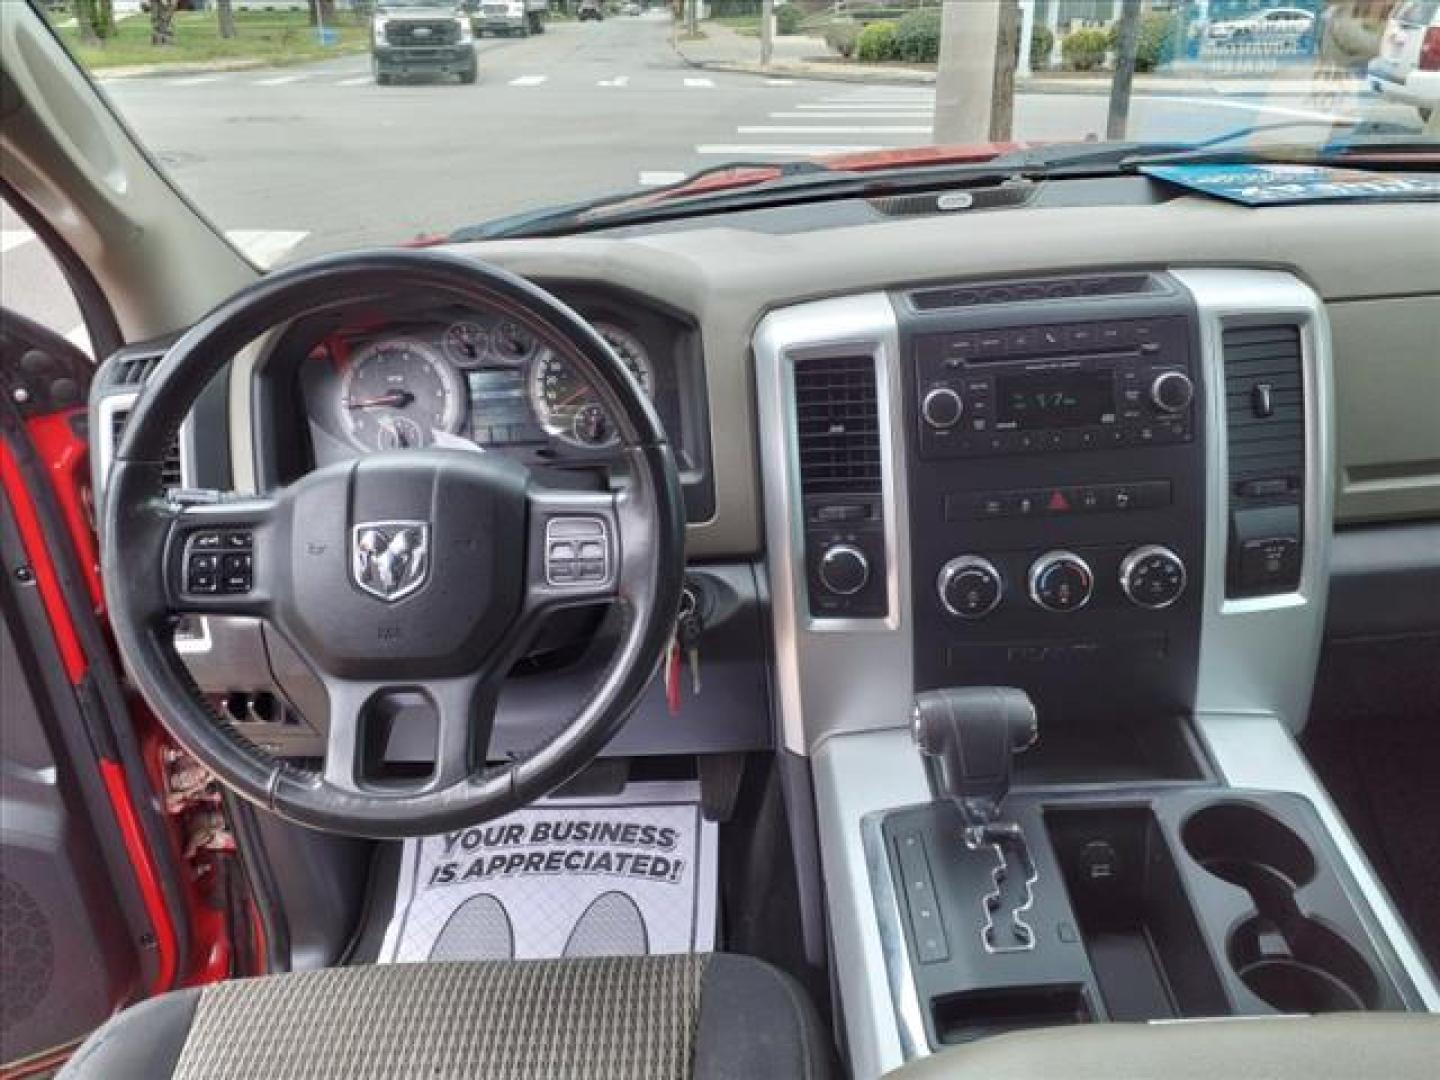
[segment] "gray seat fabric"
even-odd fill
[[[496,1080],[735,1080],[762,1077],[820,1080],[831,1075],[828,1042],[799,987],[773,968],[743,956],[717,954],[508,962],[461,962],[353,967],[234,981],[168,994],[119,1014],[89,1038],[60,1076],[64,1080],[251,1080],[372,1080],[492,1078]]]
[[[1432,1080],[1440,1074],[1440,1015],[1385,1013],[1171,1022],[1162,1024],[1104,1023],[1016,1032],[986,1039],[920,1059],[887,1074],[886,1080],[1211,1080]]]

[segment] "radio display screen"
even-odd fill
[[[1086,426],[1113,422],[1115,409],[1113,374],[1107,370],[1100,372],[998,376],[996,380],[997,428],[1025,430]]]

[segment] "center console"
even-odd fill
[[[919,287],[823,300],[770,313],[754,336],[777,690],[783,748],[810,763],[830,938],[853,1071],[873,1076],[941,1046],[1009,1029],[1097,1021],[1440,1007],[1440,993],[1358,847],[1296,748],[1315,674],[1328,581],[1332,478],[1329,334],[1320,298],[1292,274],[1265,269],[1129,269]],[[1020,693],[1038,718],[1039,741],[993,714],[962,752],[914,710],[937,694],[961,717],[982,687],[999,688],[1013,722]]]

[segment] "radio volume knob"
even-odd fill
[[[954,426],[961,420],[964,410],[964,402],[958,392],[951,388],[942,386],[930,389],[923,398],[921,408],[922,417],[928,425],[935,429],[944,430]]]
[[[1185,589],[1187,577],[1185,565],[1179,556],[1168,547],[1152,544],[1136,548],[1122,560],[1119,573],[1121,587],[1127,598],[1140,607],[1156,610],[1166,608],[1177,601]]]
[[[962,555],[949,560],[941,569],[937,578],[937,588],[941,602],[947,611],[960,618],[977,619],[986,616],[999,605],[1003,594],[1003,581],[997,569],[989,560],[977,555]]]
[[[1194,386],[1189,376],[1182,372],[1169,371],[1161,373],[1155,377],[1150,386],[1150,398],[1156,408],[1166,413],[1178,413],[1187,408],[1194,398]]]
[[[1032,565],[1028,576],[1029,593],[1033,602],[1044,609],[1055,612],[1069,612],[1084,607],[1093,595],[1094,576],[1090,566],[1080,556],[1068,551],[1059,550],[1042,554]]]
[[[864,553],[854,545],[841,543],[830,546],[820,556],[816,573],[822,585],[832,593],[841,596],[851,596],[861,591],[869,581],[870,565]]]

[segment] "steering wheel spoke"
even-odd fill
[[[182,506],[172,517],[163,553],[166,606],[172,614],[225,614],[267,617],[280,584],[277,578],[280,565],[279,504],[268,498]]]

